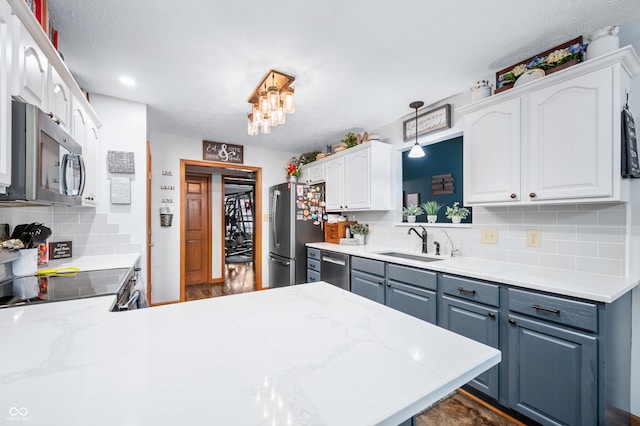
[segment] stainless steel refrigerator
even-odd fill
[[[324,240],[324,234],[323,221],[325,217],[324,204],[324,184],[305,185],[288,182],[271,187],[269,191],[269,217],[270,239],[269,268],[269,287],[279,287],[306,282],[306,242],[320,242]]]

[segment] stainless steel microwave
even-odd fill
[[[0,205],[56,205],[79,206],[82,202],[82,194],[85,182],[85,168],[82,156],[82,147],[45,113],[35,106],[17,101],[12,101],[12,171],[11,184],[7,189],[5,194],[0,194]]]

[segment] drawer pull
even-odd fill
[[[514,325],[516,324],[516,321],[511,318],[509,318],[508,321],[509,324]]]
[[[487,314],[489,318],[494,318],[496,317],[495,313],[491,312],[490,312]]]
[[[475,290],[469,290],[462,287],[458,287],[458,289],[457,289],[459,292],[466,293],[473,295],[477,294]]]
[[[536,310],[543,311],[551,313],[558,314],[560,313],[560,310],[556,309],[546,308],[536,304],[535,303],[532,307]]]
[[[384,281],[382,280],[378,280],[378,284],[381,285],[385,284],[384,283]]]

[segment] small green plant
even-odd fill
[[[427,215],[437,215],[438,213],[444,206],[436,201],[427,201],[421,205],[421,207]]]
[[[369,229],[368,224],[363,224],[357,223],[350,226],[350,230],[352,234],[360,234],[364,235],[368,233]]]
[[[468,208],[463,207],[459,207],[459,202],[454,202],[453,206],[447,206],[446,209],[446,216],[449,220],[453,217],[460,217],[461,219],[465,219],[468,216],[470,212]]]
[[[350,132],[340,141],[342,142],[349,148],[353,147],[357,145],[357,139],[354,133]]]
[[[418,216],[424,213],[421,207],[412,204],[407,207],[403,207],[402,210],[402,214],[405,216]]]

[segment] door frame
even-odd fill
[[[255,216],[254,259],[254,264],[256,284],[256,290],[263,290],[262,281],[262,168],[258,167],[208,161],[181,159],[180,162],[180,300],[182,303],[185,299],[185,250],[183,239],[185,232],[186,223],[185,218],[185,186],[186,170],[187,166],[195,166],[221,170],[232,169],[255,172],[254,212]]]

